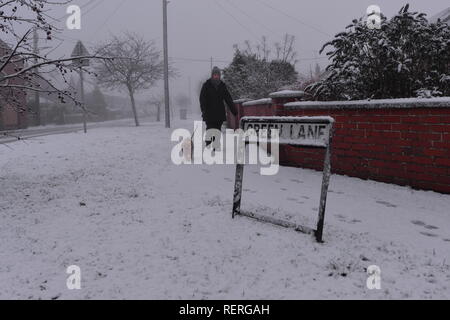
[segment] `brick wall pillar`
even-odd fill
[[[234,101],[236,109],[238,113],[236,117],[227,109],[228,128],[230,129],[234,129],[235,130],[239,128],[240,122],[241,117],[242,119],[243,113],[243,103],[247,102],[250,100],[248,99],[240,99]]]
[[[302,101],[305,95],[306,94],[302,91],[296,91],[287,90],[283,91],[275,92],[271,94],[270,93],[270,98],[272,98],[272,115],[275,116],[284,116],[285,114],[285,110],[284,106],[286,103]]]

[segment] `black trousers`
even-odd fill
[[[221,131],[222,125],[223,125],[223,121],[218,122],[216,121],[214,122],[206,122],[206,128],[207,132],[209,130],[215,129]],[[206,142],[206,146],[209,146],[214,141],[214,137],[211,138],[213,139],[208,139],[208,134],[206,138],[208,140],[204,141]]]

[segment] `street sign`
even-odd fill
[[[330,137],[332,118],[324,117],[316,117],[312,118],[306,117],[301,118],[297,117],[244,117],[243,126],[244,132],[253,129],[257,133],[261,130],[266,130],[269,134],[271,129],[277,129],[279,133],[280,144],[282,144],[317,147],[327,147]]]
[[[304,148],[321,148],[326,149],[320,201],[317,226],[315,230],[305,226],[301,226],[288,221],[284,221],[273,217],[246,212],[241,210],[241,205],[243,186],[244,164],[238,164],[236,168],[235,188],[232,214],[233,218],[238,215],[247,217],[288,228],[292,228],[300,232],[315,235],[317,241],[322,243],[327,196],[331,173],[331,148],[333,132],[334,119],[330,117],[245,117],[241,119],[241,128],[248,133],[251,129],[255,134],[262,130],[268,130],[265,136],[267,141],[263,141],[259,140],[259,142],[270,142],[270,129],[278,129],[280,144],[291,145]]]
[[[71,56],[73,58],[85,56],[89,56],[90,55],[88,51],[84,45],[81,41],[78,41],[73,50]],[[89,59],[82,59],[80,60],[74,61],[74,64],[77,65],[81,67],[86,67],[90,65],[90,63]]]

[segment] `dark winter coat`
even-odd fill
[[[214,123],[222,122],[226,121],[226,115],[224,101],[228,106],[228,107],[233,114],[236,115],[237,111],[230,93],[225,83],[221,81],[216,88],[211,79],[208,79],[204,84],[201,91],[200,98],[200,103],[203,119],[206,123],[216,122]]]

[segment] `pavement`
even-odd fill
[[[83,124],[72,124],[68,125],[53,125],[36,127],[32,127],[25,129],[18,130],[0,131],[0,144],[7,144],[15,142],[19,140],[28,140],[33,138],[46,136],[58,134],[75,133],[83,130]],[[134,126],[134,119],[120,119],[122,120],[105,121],[107,122],[89,123],[87,125],[88,129],[104,128],[115,127],[123,127]]]

